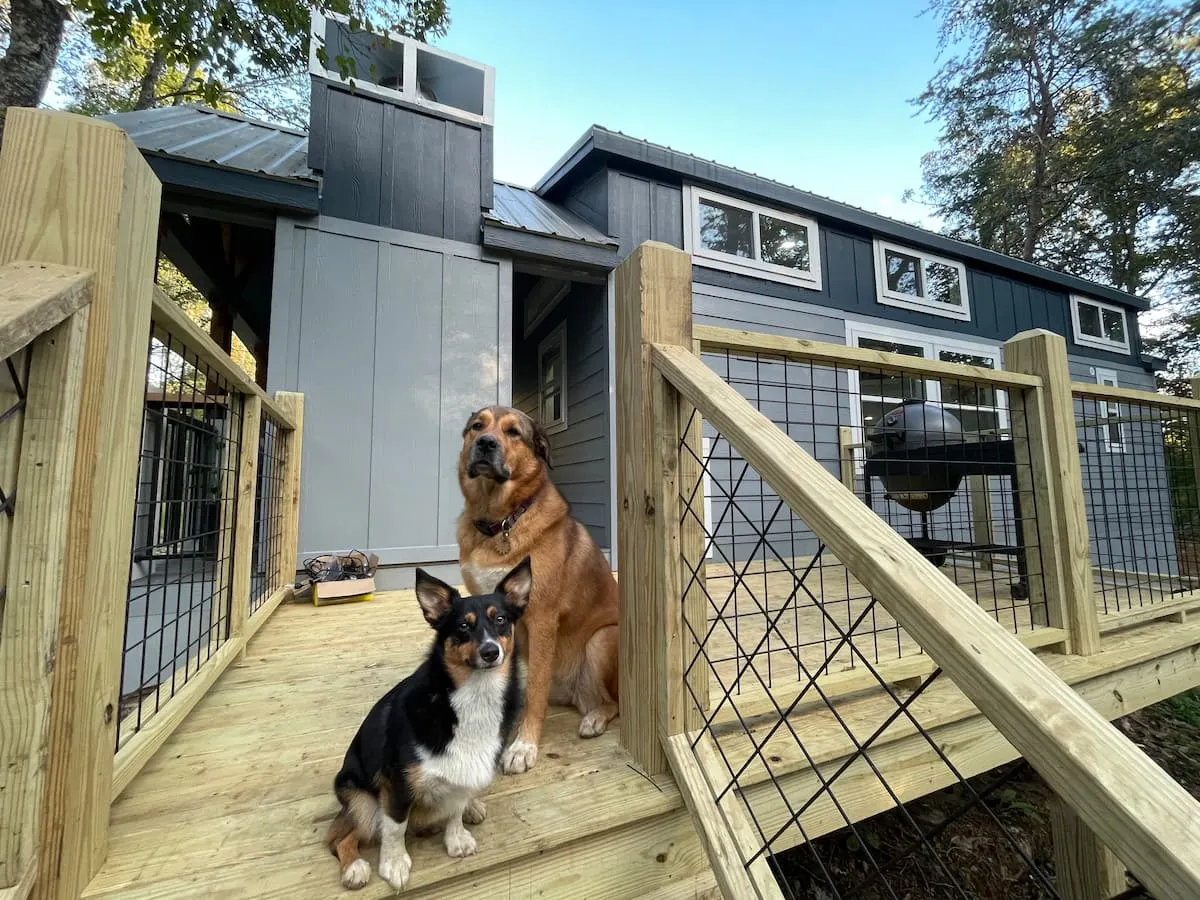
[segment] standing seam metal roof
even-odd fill
[[[493,210],[484,217],[488,220],[504,226],[570,240],[605,245],[618,246],[616,240],[606,235],[569,210],[537,195],[533,190],[497,181],[494,186]]]
[[[197,104],[184,105],[108,115],[102,118],[126,131],[139,150],[274,177],[316,181],[307,163],[307,134],[302,131],[216,110]]]

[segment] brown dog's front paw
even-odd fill
[[[531,769],[536,761],[538,750],[537,745],[518,738],[504,752],[501,759],[501,767],[503,772],[507,774],[518,774],[523,773]]]

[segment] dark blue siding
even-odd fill
[[[880,304],[875,291],[873,242],[869,235],[820,223],[823,287],[818,291],[695,265],[693,273],[695,283],[712,285],[889,320],[914,330],[931,329],[1002,342],[1029,328],[1044,328],[1066,336],[1073,355],[1096,359],[1098,364],[1133,363],[1133,357],[1077,345],[1073,342],[1068,294],[993,271],[985,271],[967,264],[968,286],[972,320],[968,322]],[[609,183],[608,233],[619,239],[622,257],[646,240],[655,240],[683,248],[682,192],[679,185],[608,169]],[[1136,353],[1139,345],[1134,310],[1127,310],[1127,320],[1133,333],[1132,345]]]
[[[567,428],[550,436],[553,466],[551,476],[571,506],[572,514],[581,521],[601,548],[610,548],[610,445],[606,293],[603,286],[576,284],[528,338],[523,337],[523,308],[520,302],[514,311],[513,404],[536,418],[538,411],[538,344],[566,319]]]
[[[324,175],[320,211],[324,215],[476,244],[481,242],[481,210],[491,205],[492,164],[490,128],[456,122],[403,107],[365,93],[353,93],[314,78],[309,153],[310,164]]]

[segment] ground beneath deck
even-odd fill
[[[302,603],[283,605],[254,640],[244,661],[231,667],[113,806],[109,860],[85,893],[86,898],[287,898],[376,897],[391,893],[376,875],[362,892],[341,890],[337,863],[320,842],[338,806],[330,788],[346,747],[364,715],[378,696],[413,669],[431,637],[410,591],[377,595],[373,601],[318,608]],[[473,889],[499,895],[488,880],[504,872],[504,863],[546,853],[537,886],[508,884],[507,896],[641,896],[634,883],[623,886],[619,872],[599,891],[579,883],[580,858],[570,867],[560,859],[583,837],[617,829],[628,834],[620,868],[679,875],[681,885],[707,866],[695,838],[674,833],[689,824],[671,777],[648,778],[634,768],[613,732],[587,742],[577,738],[578,715],[573,710],[552,709],[537,766],[525,775],[500,777],[488,797],[488,820],[473,830],[479,842],[478,854],[462,861],[447,858],[438,836],[408,841],[415,868],[409,894],[436,882],[464,878],[447,897]],[[377,850],[367,850],[374,872]]]

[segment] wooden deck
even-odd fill
[[[352,734],[375,699],[414,667],[431,637],[411,592],[381,593],[371,602],[319,608],[306,604],[284,604],[250,645],[245,660],[232,666],[113,805],[109,858],[83,895],[90,898],[282,898],[381,897],[391,892],[377,876],[360,892],[340,888],[338,866],[320,842],[337,806],[330,786]],[[415,870],[407,897],[456,897],[481,888],[490,896],[576,898],[707,897],[716,884],[679,793],[670,776],[644,777],[619,746],[615,731],[588,742],[576,737],[578,717],[574,710],[552,709],[538,763],[529,774],[499,777],[488,797],[488,821],[474,828],[480,852],[466,859],[449,859],[438,836],[409,840]],[[366,851],[374,869],[377,849]]]
[[[348,741],[375,698],[414,668],[431,637],[410,591],[379,594],[372,602],[319,608],[304,603],[283,605],[251,645],[245,659],[231,667],[113,806],[110,856],[83,896],[140,900],[203,896],[217,898],[383,896],[390,892],[378,876],[360,893],[341,890],[336,862],[320,842],[337,806],[330,787]],[[636,768],[613,732],[586,742],[575,736],[578,718],[573,710],[552,708],[538,765],[525,776],[500,776],[488,797],[488,821],[474,829],[481,851],[464,861],[446,857],[438,836],[409,841],[415,871],[407,895],[449,898],[498,878],[510,897],[706,897],[714,888],[713,876],[672,777],[647,777]],[[895,624],[880,607],[868,628],[891,636],[890,643],[879,643],[879,671],[910,678],[934,666],[903,633],[897,645]],[[807,596],[778,621],[782,634],[801,634],[805,664],[818,663],[837,637],[822,633],[823,616]],[[856,616],[867,594],[856,581],[826,570],[819,596],[842,615]],[[1005,590],[998,602],[1030,647],[1056,643],[1062,631],[1032,628],[1027,605],[1013,604]],[[876,685],[873,676],[855,679],[846,650],[829,669],[831,695],[850,695]],[[778,573],[758,577],[757,602],[777,612],[792,592],[792,576]],[[796,678],[794,653],[777,635],[771,648],[776,697]],[[739,602],[739,641],[749,651],[762,633],[765,614],[744,597]],[[1136,662],[1167,656],[1195,642],[1192,630],[1164,632],[1165,622],[1150,632],[1158,639],[1170,633],[1170,647],[1143,648]],[[731,635],[719,624],[710,642],[721,678],[728,678],[737,662]],[[762,685],[750,683],[736,702],[742,715],[769,713],[774,704],[754,700]],[[1128,677],[1116,673],[1132,659],[1094,658],[1087,674],[1108,673],[1114,687]],[[720,604],[733,582],[726,567],[709,566],[710,590]],[[828,727],[821,709],[796,708],[806,733]],[[947,570],[961,579],[980,580],[969,565]],[[739,756],[740,727],[728,736],[731,757]],[[794,760],[775,774],[800,779]],[[855,639],[877,643],[864,622]],[[970,717],[968,703],[947,722]],[[980,735],[995,732],[975,714]],[[997,765],[1003,753],[983,757]],[[365,646],[362,636],[383,635]]]

